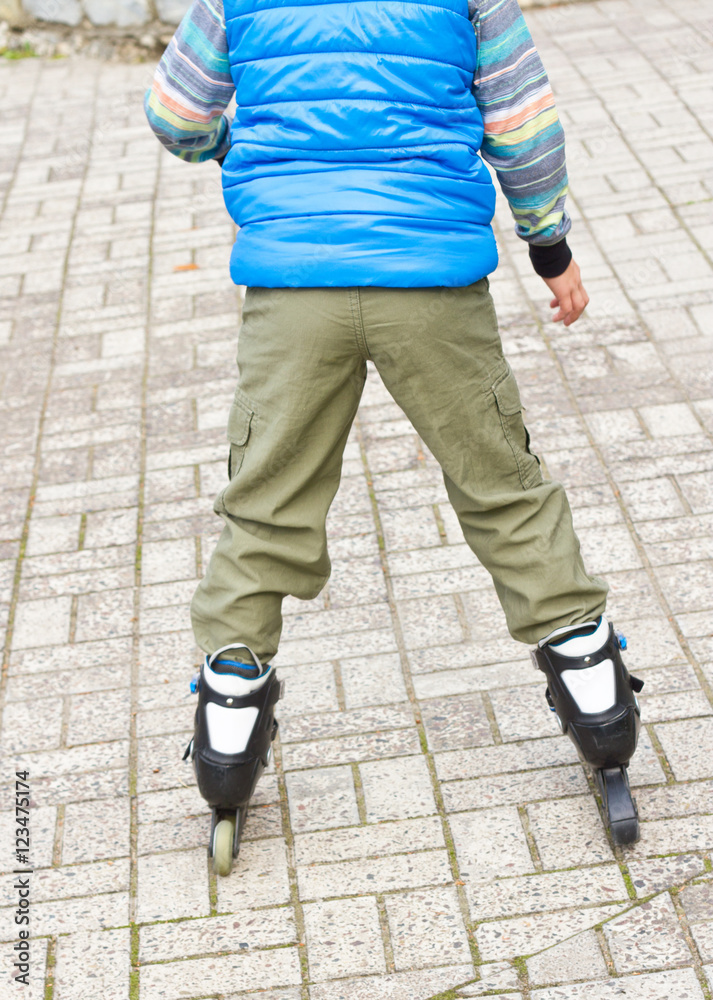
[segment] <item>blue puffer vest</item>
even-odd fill
[[[233,122],[231,148],[223,165],[225,205],[240,228],[231,259],[231,273],[235,283],[263,287],[377,286],[463,286],[482,278],[497,267],[497,253],[491,226],[496,192],[479,154],[484,126],[471,89],[477,54],[475,33],[468,17],[467,0],[334,0],[322,4],[304,0],[224,0],[230,63],[239,105]]]

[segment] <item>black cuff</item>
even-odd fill
[[[529,254],[531,262],[536,273],[543,278],[554,278],[564,273],[572,259],[572,254],[565,237],[556,243],[548,245],[529,244]]]

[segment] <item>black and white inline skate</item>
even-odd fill
[[[198,694],[194,735],[183,757],[192,760],[200,793],[213,811],[209,849],[216,875],[228,875],[237,854],[250,798],[261,775],[269,762],[278,725],[274,717],[274,706],[281,696],[282,688],[272,665],[263,665],[249,647],[237,643],[222,648],[206,658],[200,672],[191,683],[191,691]]]
[[[640,726],[640,710],[636,694],[643,688],[643,682],[629,674],[621,658],[621,650],[626,648],[626,641],[603,616],[596,621],[575,627],[557,629],[545,638],[531,654],[536,667],[545,673],[548,683],[546,698],[563,732],[572,739],[581,758],[591,767],[606,810],[612,837],[616,844],[630,844],[639,839],[638,811],[630,790],[627,768],[636,748]]]

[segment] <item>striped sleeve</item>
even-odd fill
[[[224,156],[229,147],[230,119],[225,112],[235,92],[230,70],[222,0],[194,0],[175,33],[156,70],[151,88],[146,95],[144,105],[149,124],[161,142],[171,153],[189,162],[197,162]]]
[[[561,240],[572,226],[564,205],[568,187],[565,160],[564,135],[549,82],[538,53],[516,0],[476,0],[477,12],[476,28],[479,42],[478,65],[474,82],[474,93],[484,121],[484,137],[481,153],[495,171],[515,219],[517,234],[529,243],[542,245],[553,244]]]

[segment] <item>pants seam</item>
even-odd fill
[[[359,289],[360,288],[356,287],[351,289],[349,295],[350,305],[354,327],[356,343],[360,354],[365,361],[371,359],[364,328]]]

